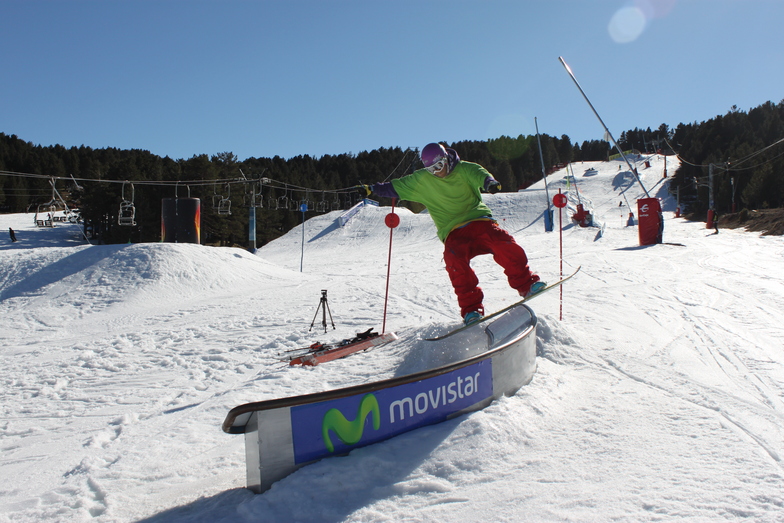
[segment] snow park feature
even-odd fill
[[[445,355],[462,354],[465,358],[444,365],[397,377],[325,392],[240,405],[230,411],[223,423],[223,430],[229,434],[245,434],[247,488],[257,493],[265,492],[276,482],[302,467],[326,457],[344,455],[356,448],[380,442],[418,428],[486,407],[494,399],[512,395],[532,380],[536,367],[536,316],[526,305],[518,304],[487,325],[475,325],[450,335],[450,339],[436,343],[426,340],[422,350]],[[366,408],[368,401],[372,402],[372,409]]]
[[[606,227],[603,235],[563,220],[564,272],[582,271],[566,284],[563,321],[558,320],[559,294],[549,291],[529,304],[537,316],[536,371],[530,383],[484,407],[300,468],[258,496],[247,489],[245,439],[220,429],[229,411],[239,405],[331,391],[413,374],[469,358],[456,348],[440,355],[419,338],[439,335],[460,322],[457,304],[441,262],[443,250],[430,218],[398,207],[387,322],[397,341],[318,366],[289,366],[280,355],[314,343],[310,326],[321,289],[328,289],[336,327],[325,342],[349,338],[382,320],[389,232],[384,220],[390,208],[364,207],[343,227],[336,226],[339,210],[307,220],[305,272],[299,273],[301,230],[296,228],[252,254],[242,249],[181,243],[88,245],[76,223],[36,228],[31,214],[0,215],[0,345],[4,362],[0,369],[0,521],[70,522],[187,522],[576,521],[777,521],[781,520],[784,443],[784,360],[780,315],[784,309],[783,238],[728,228],[715,235],[703,223],[674,218],[676,203],[661,175],[665,156],[644,154],[653,167],[639,170],[641,179],[661,203],[668,243],[640,246],[637,227],[628,227],[622,192],[633,202],[644,195],[622,160],[573,163],[585,207]],[[483,196],[498,221],[523,245],[542,280],[554,281],[559,272],[558,236],[544,231],[544,181],[522,191]],[[519,300],[490,256],[473,259],[489,311]],[[458,374],[447,383],[399,399],[428,394],[428,408],[461,377],[464,396],[466,376]],[[550,196],[566,189],[564,166],[546,176]],[[374,432],[371,400],[367,401],[367,434]],[[678,158],[667,156],[668,171],[678,170]],[[358,411],[339,409],[350,423]],[[337,450],[340,440],[333,430],[328,437]],[[581,177],[591,167],[598,174]]]
[[[435,338],[426,338],[425,342],[442,342],[427,348],[431,353],[462,354],[464,359],[408,375],[339,390],[242,405],[231,410],[223,424],[223,431],[234,434],[245,433],[247,488],[257,493],[265,492],[272,484],[304,466],[324,458],[348,453],[352,449],[379,442],[423,426],[445,421],[456,415],[483,408],[498,397],[512,395],[531,380],[536,368],[536,316],[523,302],[535,296],[529,297],[469,325]],[[390,230],[382,334],[373,333],[372,329],[332,346],[314,342],[304,353],[290,357],[289,365],[315,365],[348,356],[399,339],[395,333],[385,333],[392,254],[393,231],[401,224],[393,199],[390,213],[385,216],[384,223]],[[322,310],[322,323],[326,331],[326,315],[331,315],[325,289],[317,311]],[[373,432],[363,437],[367,418],[372,413]],[[358,409],[353,422],[348,422],[342,411]],[[330,437],[331,430],[343,444],[337,451]],[[537,295],[562,284],[572,275],[540,291]],[[389,411],[389,421],[382,422],[382,412]],[[406,404],[409,408],[408,420],[404,422]],[[396,408],[400,410],[398,424],[394,414]],[[375,410],[365,410],[370,400]],[[456,375],[458,381],[443,385]],[[466,389],[460,388],[465,373]],[[480,367],[483,387],[479,387]],[[401,393],[416,397],[401,398]]]

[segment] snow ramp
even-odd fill
[[[257,251],[257,255],[280,266],[298,269],[302,258],[306,268],[317,262],[320,256],[331,255],[337,247],[347,264],[355,262],[381,264],[385,265],[389,246],[389,230],[384,218],[392,211],[391,207],[363,206],[343,227],[338,223],[343,211],[335,211],[310,218],[292,229],[284,235],[266,244]],[[500,225],[514,235],[534,227],[538,232],[544,230],[545,193],[544,188],[515,193],[483,194],[484,201],[491,208],[493,215]],[[431,218],[427,212],[415,213],[406,208],[397,207],[395,211],[400,219],[400,225],[394,229],[394,248],[398,254],[432,252],[437,263],[443,251],[443,244],[438,238]]]

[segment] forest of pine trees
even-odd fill
[[[83,219],[98,240],[105,243],[152,242],[161,240],[161,199],[177,197],[200,198],[202,244],[248,246],[248,208],[256,203],[257,247],[285,233],[301,221],[300,202],[308,202],[306,216],[352,206],[359,196],[350,188],[360,183],[369,184],[402,176],[419,168],[418,151],[387,147],[357,154],[326,155],[316,159],[309,156],[238,159],[231,151],[176,160],[142,150],[34,145],[13,135],[0,134],[0,213],[35,212],[38,205],[52,200],[52,182],[71,207],[79,207]],[[698,214],[708,210],[707,173],[713,163],[715,208],[720,213],[743,209],[784,207],[784,143],[776,144],[784,138],[784,102],[775,104],[768,102],[745,113],[734,107],[726,114],[701,123],[680,124],[673,130],[663,123],[657,130],[632,129],[621,134],[619,141],[621,149],[680,155],[682,162],[670,186]],[[515,191],[541,179],[542,169],[536,136],[521,136],[448,143],[463,159],[484,165],[502,184],[505,191]],[[540,135],[544,162],[548,168],[566,162],[604,160],[614,153],[607,142],[598,140],[573,145],[568,136],[554,137]],[[119,204],[132,193],[137,225],[131,227],[118,225]],[[231,203],[230,214],[217,210],[219,201]],[[418,212],[417,204],[401,202]]]

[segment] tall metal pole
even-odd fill
[[[712,228],[715,213],[714,188],[714,164],[710,162],[709,167],[709,179],[708,183],[709,193],[709,208],[707,213],[707,217],[706,228]]]
[[[255,254],[256,250],[256,218],[255,195],[255,183],[251,183],[251,200],[249,210],[249,229],[248,227],[249,251]]]
[[[255,193],[256,183],[251,181],[251,199],[249,209],[248,237],[249,243],[249,251],[255,253],[257,249],[256,205],[256,191]],[[262,195],[262,187],[263,183],[268,182],[268,178],[262,178],[259,174],[259,195]],[[247,179],[240,168],[240,172],[245,180]],[[266,167],[262,172],[262,175],[266,171]]]
[[[302,228],[301,257],[300,272],[303,272],[304,256],[305,231],[305,214],[307,210],[307,204],[304,200],[300,205],[300,210],[302,214]]]
[[[736,212],[735,193],[735,179],[734,175],[731,179],[732,193],[731,212],[734,213]]]
[[[550,206],[550,200],[546,176],[546,171],[541,144],[537,118],[535,116],[535,124],[540,158],[542,170],[542,174],[545,188],[547,204],[545,227],[546,232],[551,232],[553,228],[553,212]]]
[[[562,57],[558,58],[572,79],[586,101],[603,127],[607,135],[610,139],[615,147],[618,151],[637,181],[640,185],[648,198],[651,197],[647,190],[640,180],[636,171],[632,166],[615,140],[607,127],[592,104],[576,79],[573,73]]]
[[[543,180],[545,181],[545,189],[548,208],[550,210],[550,201],[548,187],[546,181],[546,171],[541,144],[537,118],[535,116],[535,124],[537,136],[538,146],[542,171]]]

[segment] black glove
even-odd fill
[[[369,197],[372,192],[370,186],[363,184],[355,186],[352,188],[358,192],[359,192],[361,197],[364,198]]]
[[[500,192],[502,187],[500,183],[501,182],[494,181],[490,183],[489,183],[487,187],[487,192],[491,194],[494,194]]]

